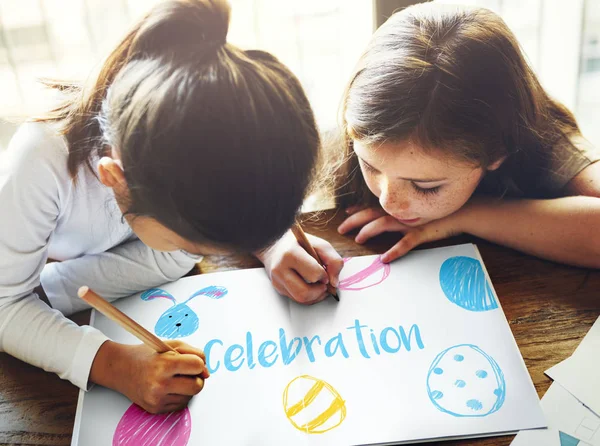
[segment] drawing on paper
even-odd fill
[[[559,431],[560,446],[577,446],[580,444],[580,440],[565,433],[561,431]]]
[[[429,369],[427,377],[427,392],[432,403],[442,412],[458,417],[483,417],[498,411],[502,406],[505,400],[506,390],[504,375],[496,361],[477,346],[469,344],[462,344],[448,348],[436,356]]]
[[[369,266],[350,275],[341,279],[338,288],[341,290],[360,290],[372,287],[381,283],[389,276],[391,268],[390,265],[382,262],[378,255]],[[343,258],[345,264],[352,260],[352,258]]]
[[[191,295],[184,303],[177,303],[176,299],[169,293],[164,290],[156,288],[148,290],[141,295],[141,299],[147,301],[158,299],[167,299],[174,305],[163,313],[156,323],[154,331],[159,336],[170,339],[174,339],[188,336],[194,333],[198,329],[199,321],[197,314],[189,307],[188,302],[198,296],[207,296],[214,299],[219,299],[226,295],[228,291],[225,287],[219,286],[208,286]]]
[[[322,434],[340,425],[346,417],[346,409],[345,402],[337,391],[329,384],[324,381],[308,375],[303,375],[295,378],[287,385],[283,393],[283,406],[286,416],[295,428],[309,434]]]
[[[118,424],[114,434],[112,446],[157,446],[161,445],[178,446],[187,446],[191,431],[191,418],[189,409],[187,408],[177,412],[158,414],[150,414],[135,404],[132,404],[127,410]]]
[[[574,432],[577,436],[583,440],[591,440],[596,434],[600,428],[600,421],[597,419],[593,419],[588,417],[584,417]]]
[[[480,261],[470,257],[459,256],[449,258],[443,263],[440,269],[439,278],[441,287],[444,293],[449,300],[459,306],[467,310],[481,312],[496,309],[498,306],[496,299],[487,279]]]

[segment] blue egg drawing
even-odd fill
[[[430,400],[438,410],[455,417],[485,417],[499,410],[503,405],[506,395],[506,387],[504,375],[496,361],[477,346],[469,344],[460,344],[446,349],[437,355],[430,366],[427,377],[427,391]]]
[[[461,307],[467,310],[478,312],[491,310],[499,308],[493,291],[487,279],[480,261],[471,257],[457,256],[446,259],[440,269],[439,278],[441,287],[448,300]]]

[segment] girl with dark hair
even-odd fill
[[[202,388],[207,375],[202,352],[181,342],[170,342],[182,355],[156,354],[144,345],[125,345],[112,342],[92,327],[80,327],[63,316],[86,308],[77,298],[77,287],[86,284],[108,299],[115,299],[182,277],[200,260],[200,255],[224,251],[256,252],[270,266],[270,247],[289,229],[306,194],[317,159],[320,142],[311,107],[297,78],[281,63],[267,52],[242,50],[226,42],[230,10],[224,0],[168,0],[159,3],[118,45],[89,84],[48,83],[65,95],[65,101],[53,111],[19,127],[0,165],[0,207],[2,211],[0,238],[0,349],[22,360],[52,372],[86,390],[90,381],[119,391],[151,413],[180,409]],[[306,284],[327,280],[326,271],[304,252],[291,297],[306,300],[325,293],[324,283]],[[337,276],[343,262],[328,243],[316,239],[331,276]],[[34,291],[46,293],[53,310],[40,300]],[[48,257],[61,262],[46,263]]]

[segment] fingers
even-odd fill
[[[327,296],[327,289],[325,285],[331,282],[334,287],[337,287],[339,283],[339,273],[343,267],[343,260],[331,245],[324,240],[318,237],[307,234],[309,241],[319,256],[320,260],[326,266],[324,267],[314,258],[302,249],[295,250],[294,261],[289,263],[290,269],[280,276],[288,294],[287,295],[297,302],[304,304],[313,304],[324,300]]]
[[[355,205],[353,206],[349,206],[349,207],[345,209],[346,214],[351,215],[363,209],[363,207],[359,205]]]
[[[352,230],[363,226],[368,223],[388,214],[380,208],[366,208],[368,209],[361,210],[351,215],[347,218],[344,221],[338,228],[338,232],[341,234],[344,234]]]
[[[274,246],[263,255],[263,263],[275,289],[281,294],[303,304],[312,304],[327,298],[326,284],[331,280],[338,281],[339,272],[344,264],[342,260],[329,243],[314,236],[308,235],[310,242],[322,258],[327,270],[300,246],[292,233],[288,231]]]
[[[424,231],[415,230],[408,233],[397,243],[385,253],[381,257],[382,262],[388,263],[404,255],[417,246],[427,241],[423,237]]]
[[[170,396],[171,395],[176,394],[174,395],[192,396],[197,394],[201,392],[204,387],[204,379],[196,376],[178,376],[171,379],[166,390]]]
[[[205,362],[206,358],[203,351],[188,344],[182,341],[178,340],[170,340],[165,342],[180,353],[185,354],[190,354],[198,356]]]
[[[204,388],[205,380],[198,372],[198,362],[202,362],[202,369],[204,363],[199,356],[187,354],[177,355],[166,353],[160,355],[157,359],[159,363],[153,371],[149,370],[153,375],[143,388],[141,401],[137,401],[147,412],[156,413],[178,410],[186,406],[192,396],[200,392]]]
[[[181,341],[166,341],[169,345],[177,350],[180,354],[176,355],[171,355],[166,358],[169,362],[168,372],[172,375],[182,375],[199,376],[204,379],[208,378],[210,374],[205,364],[205,357],[204,352]]]
[[[276,278],[274,283],[279,292],[302,304],[313,304],[321,301],[327,297],[327,288],[325,284],[321,283],[308,283],[299,275],[294,270],[290,270],[285,272],[282,276]]]
[[[326,268],[326,271],[331,285],[337,288],[339,284],[339,275],[344,265],[343,259],[342,258],[333,247],[333,246],[324,240],[311,235],[307,235],[311,243],[315,249]]]
[[[184,396],[173,396],[174,401],[167,404],[165,404],[165,410],[162,412],[176,412],[184,409],[189,403],[192,397]]]
[[[152,404],[138,403],[143,409],[150,413],[155,414],[170,412],[176,412],[181,410],[185,408],[189,403],[192,397],[187,395],[182,395],[170,394],[165,396],[162,402],[157,404]]]
[[[174,411],[182,409],[187,405],[192,396],[202,390],[204,381],[200,378],[197,378],[198,382],[193,382],[191,377],[184,377],[189,381],[183,381],[183,377],[178,377],[177,379],[173,378],[162,384],[156,382],[150,383],[145,387],[145,392],[139,400],[132,400],[149,413],[160,413]],[[176,392],[184,392],[182,393],[174,393]]]
[[[385,232],[398,231],[403,231],[407,230],[407,227],[399,222],[391,216],[383,216],[367,224],[360,230],[354,240],[358,243],[364,243],[369,239]]]
[[[206,379],[209,375],[205,365],[204,356],[202,351],[181,341],[175,340],[170,340],[165,342],[178,352],[156,353],[143,344],[136,346],[131,346],[128,358],[132,361],[131,366],[132,370],[131,379],[123,380],[126,385],[121,391],[133,401],[149,412],[156,413],[178,410],[186,406],[192,396],[198,393],[203,389]]]
[[[308,283],[315,283],[317,282],[328,283],[329,279],[326,271],[315,259],[302,248],[294,238],[287,244],[281,246],[281,252],[277,254],[277,258],[271,259],[274,261],[269,263],[270,275],[272,279],[285,276],[286,273],[291,270],[295,271]],[[316,241],[325,242],[313,236],[309,236],[312,243]]]
[[[176,373],[173,375],[185,375],[194,376],[198,375],[204,378],[208,378],[209,374],[205,364],[204,360],[198,356],[190,354],[180,354],[172,359],[176,364],[173,369]]]
[[[329,276],[326,270],[319,262],[306,252],[302,250],[295,255],[289,265],[289,267],[300,275],[305,282],[310,284],[319,282],[325,284],[329,284]]]
[[[381,256],[382,261],[387,263],[397,258],[402,256],[419,245],[457,235],[460,231],[456,229],[451,218],[444,219],[431,222],[416,228],[411,228],[400,241],[385,253]]]

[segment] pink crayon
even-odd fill
[[[115,431],[112,446],[187,446],[191,431],[191,416],[188,408],[176,412],[160,414],[150,414],[135,404],[132,404],[127,410],[121,419]]]

